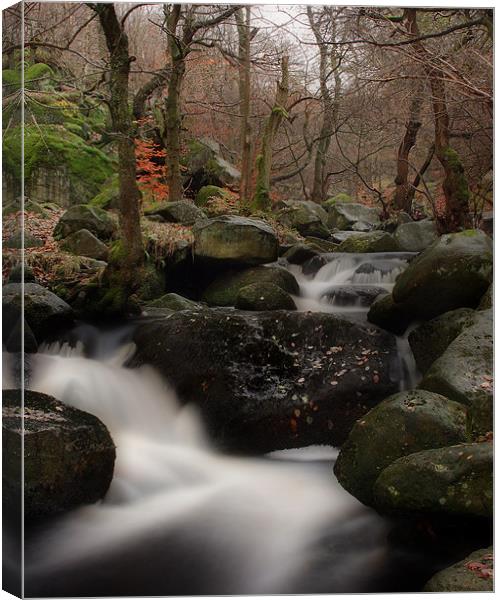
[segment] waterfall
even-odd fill
[[[85,356],[84,345],[63,343],[46,347],[33,357],[29,388],[55,397],[67,404],[98,416],[107,426],[114,441],[117,453],[114,476],[110,489],[102,502],[71,511],[31,537],[26,544],[27,595],[129,595],[281,593],[300,591],[359,591],[385,554],[385,523],[339,487],[331,472],[333,449],[315,448],[276,453],[258,460],[220,455],[208,443],[199,415],[191,406],[181,408],[173,392],[150,368],[130,369],[123,367],[134,347],[127,343],[110,352],[109,344],[98,344],[92,357]],[[324,560],[324,536],[329,537],[329,558],[332,570],[315,572]],[[369,531],[373,542],[350,546],[353,536],[364,537]],[[317,461],[327,453],[328,462]]]

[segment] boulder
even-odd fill
[[[198,192],[195,198],[195,204],[197,207],[201,207],[205,208],[210,199],[217,198],[222,198],[226,195],[226,191],[224,189],[214,185],[208,185],[202,187]]]
[[[491,310],[483,311],[476,316],[476,323],[462,332],[448,347],[441,357],[435,361],[425,375],[419,387],[431,391],[441,394],[466,406],[468,411],[468,417],[473,420],[470,424],[471,433],[475,436],[484,434],[493,431],[493,316]]]
[[[374,485],[374,497],[377,508],[385,512],[394,512],[407,514],[418,513],[435,513],[459,516],[492,517],[493,511],[493,442],[482,442],[457,445],[435,449],[424,450],[396,460],[381,473]]]
[[[82,229],[72,234],[62,240],[60,244],[61,249],[76,255],[83,256],[99,260],[106,261],[108,256],[108,249],[106,245],[89,231],[86,229]]]
[[[8,332],[7,335],[3,334],[4,338],[4,348],[7,352],[14,353],[18,353],[22,352],[27,353],[36,353],[38,350],[38,343],[27,321],[20,316],[13,324],[4,324],[5,331]],[[21,343],[24,336],[24,345]]]
[[[366,285],[350,285],[337,285],[323,294],[322,298],[326,298],[329,302],[338,306],[361,306],[366,307],[371,305],[377,297],[389,293],[383,288]]]
[[[486,292],[481,299],[481,300],[478,306],[478,310],[484,310],[492,308],[493,302],[493,284],[491,284]]]
[[[395,339],[389,334],[324,313],[304,313],[295,311],[246,313],[217,309],[203,312],[177,312],[166,318],[147,323],[136,330],[134,337],[137,349],[132,365],[149,364],[159,371],[174,387],[181,401],[199,406],[210,433],[218,444],[225,449],[252,452],[266,452],[277,449],[318,444],[338,445],[344,441],[356,420],[383,399],[398,389],[399,383],[391,365],[396,359]]]
[[[195,222],[206,219],[205,213],[197,206],[191,202],[184,200],[163,203],[145,212],[146,216],[160,216],[164,221],[172,223],[177,223],[185,225],[193,225]]]
[[[397,252],[399,247],[394,237],[389,233],[381,231],[370,232],[353,235],[344,240],[336,249],[337,252],[354,253],[366,253],[389,252]]]
[[[282,256],[291,264],[296,264],[301,265],[305,262],[318,255],[319,253],[308,245],[304,243],[300,243],[294,245],[285,252]]]
[[[438,239],[438,234],[436,226],[434,222],[429,220],[421,220],[412,222],[404,223],[398,226],[394,234],[396,240],[403,251],[420,252],[424,250],[432,244]]]
[[[406,311],[404,307],[395,303],[392,294],[386,294],[377,297],[371,305],[367,315],[367,320],[374,324],[398,335],[402,335],[413,321],[413,316]]]
[[[40,341],[52,334],[73,324],[73,312],[71,307],[54,293],[35,283],[25,283],[24,288],[24,316],[36,338]],[[23,288],[22,283],[10,283],[4,286],[2,303],[4,328],[4,336],[9,336],[11,329],[9,325],[14,326],[20,317]]]
[[[380,473],[398,458],[426,449],[437,448],[462,442],[466,440],[465,423],[466,419],[465,410],[463,406],[440,395],[420,390],[400,392],[386,399],[360,419],[354,426],[340,452],[335,465],[334,472],[343,487],[362,502],[369,505],[373,503],[373,487]]]
[[[210,219],[194,227],[194,252],[196,259],[227,264],[257,265],[276,261],[278,257],[278,240],[275,232],[268,224],[260,220],[235,216],[223,216]]]
[[[306,236],[304,239],[304,243],[314,250],[320,253],[331,253],[336,251],[338,244],[329,240],[316,237],[312,236]]]
[[[330,232],[327,226],[328,216],[327,212],[317,203],[308,201],[295,201],[285,203],[285,207],[278,213],[277,218],[278,222],[287,227],[295,229],[303,236],[313,236],[322,239],[326,239],[330,236]]]
[[[377,208],[369,207],[362,204],[342,202],[336,202],[326,206],[328,211],[328,223],[329,227],[334,227],[340,230],[353,230],[353,226],[357,223],[361,222],[365,226],[369,226],[372,230],[380,224],[379,211]]]
[[[335,243],[339,244],[343,242],[347,239],[353,236],[355,236],[360,232],[352,231],[337,231],[333,233],[332,232],[331,238]]]
[[[464,559],[437,573],[425,584],[423,591],[426,592],[444,593],[449,592],[484,592],[493,591],[493,546],[474,551]]]
[[[276,284],[267,282],[256,283],[245,286],[240,289],[236,298],[235,307],[242,310],[259,311],[286,310],[296,310],[296,305],[292,297],[285,291]]]
[[[397,278],[392,294],[396,303],[401,304],[418,319],[429,319],[454,309],[464,307],[476,308],[492,281],[493,269],[492,240],[479,230],[468,230],[463,232],[444,235],[411,262],[407,269]]]
[[[268,267],[260,266],[238,271],[229,271],[216,278],[203,292],[202,299],[210,305],[221,306],[235,306],[240,290],[244,287],[255,284],[260,285],[267,283],[271,283],[280,288],[287,293],[295,295],[299,294],[299,286],[294,276],[284,268],[273,266]]]
[[[311,275],[315,275],[324,265],[328,263],[328,260],[323,256],[319,255],[306,261],[302,266],[302,273],[307,276]]]
[[[151,307],[156,308],[167,309],[172,311],[191,310],[197,310],[202,308],[202,305],[179,295],[175,293],[168,293],[152,301],[147,304],[146,310]]]
[[[94,503],[104,496],[112,480],[115,456],[115,447],[104,424],[94,416],[63,404],[50,396],[25,389],[24,397],[24,515],[27,521],[58,514],[82,504]],[[3,390],[3,452],[4,456],[3,485],[7,507],[16,502],[18,492],[15,485],[15,473],[21,460],[20,443],[22,429],[21,420],[21,390]]]
[[[97,237],[102,240],[107,240],[111,238],[116,230],[116,224],[106,211],[97,207],[82,204],[73,206],[66,211],[61,217],[54,229],[53,235],[56,240],[60,240],[82,229],[86,229]]]
[[[186,168],[186,179],[189,180],[189,188],[196,192],[204,186],[213,185],[222,187],[237,183],[241,177],[240,171],[231,164],[222,156],[222,152],[219,144],[215,141],[208,138],[199,139],[188,142],[188,151],[183,161]]]
[[[461,308],[442,314],[429,321],[424,323],[412,331],[409,335],[408,340],[418,368],[423,375],[431,366],[445,351],[454,339],[467,327],[473,324],[475,319],[476,314],[474,310],[467,308]]]

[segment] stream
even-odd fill
[[[65,403],[96,415],[106,424],[115,443],[117,455],[113,481],[104,501],[74,511],[26,533],[26,596],[193,595],[419,591],[427,579],[450,558],[440,547],[430,552],[394,534],[394,524],[358,502],[340,487],[331,471],[338,451],[328,446],[279,451],[260,458],[233,457],[219,453],[211,445],[197,411],[191,406],[181,406],[172,389],[150,368],[128,369],[124,365],[135,349],[130,341],[132,326],[102,331],[91,325],[81,325],[73,332],[78,341],[75,346],[58,342],[45,346],[31,360],[28,388],[54,396]],[[408,255],[328,255],[328,262],[313,275],[304,276],[299,267],[290,266],[300,284],[301,294],[296,300],[298,309],[339,313],[348,318],[365,321],[369,298],[378,290],[390,291],[399,272],[405,267]],[[418,376],[404,335],[399,341],[402,389],[415,385]]]

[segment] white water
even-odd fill
[[[317,463],[291,462],[298,453],[275,453],[274,460],[234,458],[215,453],[206,440],[200,420],[193,408],[180,408],[174,395],[150,368],[126,369],[121,365],[133,349],[130,345],[92,359],[82,357],[82,348],[55,345],[34,356],[29,388],[52,395],[67,404],[96,415],[106,424],[116,445],[115,475],[104,502],[75,510],[49,527],[27,545],[27,595],[105,595],[202,593],[207,594],[275,593],[300,590],[317,591],[360,590],[384,554],[383,523],[338,486],[332,474],[333,448],[308,449],[311,459],[329,456],[328,468],[319,468]],[[318,559],[321,539],[327,534],[338,540],[329,558],[335,567],[325,590],[316,582],[304,583],[305,574]],[[356,531],[376,535],[377,542],[350,549],[348,541]],[[299,457],[308,460],[307,452]]]

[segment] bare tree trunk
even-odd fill
[[[288,98],[289,88],[289,75],[288,66],[289,60],[288,56],[283,56],[281,62],[281,80],[277,82],[277,89],[274,106],[268,118],[266,123],[262,141],[260,154],[257,156],[255,165],[257,174],[256,179],[256,187],[252,203],[252,211],[268,210],[271,204],[270,195],[270,185],[273,150],[273,143],[282,121],[287,115],[285,107]]]
[[[394,195],[394,205],[399,209],[411,214],[412,202],[414,194],[411,194],[412,187],[408,181],[409,169],[409,155],[416,142],[418,132],[421,126],[420,117],[420,112],[422,104],[422,98],[418,91],[411,101],[409,118],[406,124],[405,134],[398,150],[397,163],[397,174],[395,179],[396,189]]]
[[[105,36],[110,58],[110,98],[109,105],[114,135],[117,139],[118,153],[119,197],[120,208],[121,250],[117,252],[113,267],[120,271],[113,279],[114,283],[120,282],[124,289],[133,290],[140,283],[140,269],[144,261],[144,254],[140,224],[140,212],[139,208],[141,195],[136,182],[136,163],[132,119],[129,104],[129,75],[131,58],[129,54],[127,36],[115,12],[114,4],[92,4],[91,6],[97,13]]]
[[[248,4],[245,8],[245,18],[243,15],[243,8],[240,8],[235,14],[237,22],[238,34],[239,82],[239,90],[240,112],[241,119],[240,126],[241,168],[240,195],[240,200],[243,204],[250,201],[252,168],[251,159],[251,142],[250,105],[250,41],[251,33],[250,29],[251,19],[251,8]]]
[[[435,129],[435,153],[444,171],[443,191],[445,196],[446,204],[445,222],[440,225],[447,231],[452,231],[471,226],[471,221],[469,213],[469,205],[470,193],[468,183],[460,157],[450,144],[449,118],[444,80],[444,76],[440,69],[433,64],[431,58],[420,40],[414,44],[417,53],[422,61],[429,80],[431,90]],[[417,9],[405,9],[409,32],[417,38],[420,34],[417,21]]]

